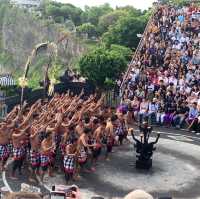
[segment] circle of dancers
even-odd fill
[[[94,94],[89,97],[84,97],[82,91],[78,97],[68,94],[55,94],[51,100],[39,100],[29,107],[25,101],[22,107],[16,106],[0,124],[0,158],[2,171],[6,169],[6,164],[8,159],[12,159],[10,176],[13,180],[17,179],[23,172],[23,168],[27,167],[31,171],[29,181],[35,181],[35,175],[40,176],[41,181],[45,180],[46,176],[52,177],[55,170],[59,170],[64,173],[67,184],[72,180],[80,179],[80,172],[95,172],[97,162],[101,154],[104,154],[105,160],[109,160],[112,149],[114,145],[121,145],[126,138],[127,134],[127,125],[125,117],[126,113],[122,113],[116,114],[114,108],[103,106],[104,96],[98,99]],[[116,135],[119,139],[116,141]]]

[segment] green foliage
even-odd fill
[[[52,61],[52,65],[49,71],[49,75],[48,73],[50,79],[54,79],[58,81],[59,77],[60,77],[61,73],[63,67],[60,61],[56,60],[53,62]]]
[[[78,34],[81,34],[79,35],[83,34],[87,34],[89,38],[90,38],[94,36],[98,36],[97,35],[96,27],[90,23],[86,23],[82,24],[82,25],[77,27],[77,30]]]
[[[128,60],[126,60],[126,57],[129,57],[128,54],[131,50],[124,47],[116,46],[112,46],[111,48],[101,47],[103,46],[96,48],[91,51],[80,59],[79,65],[81,74],[86,77],[93,82],[100,88],[107,89],[108,84],[109,85],[109,89],[112,84],[119,76],[123,71],[125,71]]]
[[[183,6],[188,4],[188,0],[161,0],[161,2],[166,4],[166,3],[177,6]]]
[[[63,21],[68,20],[72,20],[75,25],[80,25],[81,23],[81,15],[83,11],[79,8],[76,7],[71,4],[65,4],[59,3],[52,1],[51,2],[47,2],[43,4],[42,11],[43,9],[42,13],[43,13],[45,17],[50,17],[51,15],[55,21],[55,22],[59,23],[63,23]]]
[[[39,87],[39,82],[43,80],[44,78],[44,67],[45,65],[48,61],[48,57],[43,54],[37,56],[34,62],[31,66],[29,70],[28,77],[27,76],[28,82],[28,86],[29,88],[33,88],[34,89]],[[23,74],[20,74],[20,78],[22,75]]]
[[[5,14],[9,8],[9,5],[7,1],[6,0],[2,0],[0,3],[0,29],[3,24],[3,22]]]
[[[129,48],[122,46],[114,44],[112,46],[111,44],[110,50],[113,51],[120,56],[122,55],[124,57],[127,62],[128,64],[128,62],[131,58],[132,50]]]
[[[99,22],[99,18],[104,15],[109,13],[113,11],[113,10],[110,6],[109,4],[103,4],[105,5],[90,7],[86,6],[85,8],[85,12],[82,15],[83,21],[88,22],[96,26],[97,26]]]
[[[88,49],[89,55],[82,57],[80,63],[80,57],[75,57],[70,60],[68,64],[73,67],[78,65],[78,61],[83,74],[91,79],[100,87],[112,87],[112,84],[122,71],[126,69],[127,62],[130,58],[131,50],[122,46],[127,46],[133,48],[137,46],[138,39],[135,34],[143,32],[143,28],[149,16],[149,12],[143,12],[130,6],[116,8],[116,9],[111,8],[109,4],[106,4],[99,6],[90,7],[86,6],[84,10],[82,10],[70,4],[65,4],[50,0],[44,0],[40,9],[43,14],[40,18],[33,18],[38,21],[50,30],[51,30],[50,26],[58,30],[62,25],[62,31],[58,32],[65,32],[67,28],[69,32],[76,29],[78,34],[88,34],[88,39],[84,40],[79,38],[74,38],[82,41],[84,49]],[[0,29],[6,18],[6,25],[14,24],[21,18],[26,19],[26,17],[34,17],[29,12],[25,12],[25,10],[9,5],[7,0],[0,0]],[[30,68],[28,79],[29,81],[29,87],[34,88],[38,87],[40,82],[43,78],[44,73],[43,69],[48,60],[44,54],[39,56]],[[2,36],[0,31],[0,64],[13,66],[13,60],[11,56],[1,49],[2,45],[1,44]],[[60,74],[64,66],[56,61],[50,71],[50,77],[53,74]],[[88,58],[91,62],[92,72],[94,77],[90,76],[90,72],[84,64],[89,62]],[[16,71],[12,70],[20,77],[19,68]],[[95,41],[89,39],[93,37],[98,37]],[[105,41],[105,47],[97,47],[101,44],[104,44]],[[17,31],[15,34],[20,35],[21,33]],[[48,36],[42,39],[48,40]],[[86,58],[92,54],[92,57]],[[69,47],[73,48],[73,44]],[[102,40],[100,37],[103,35]]]
[[[13,60],[11,54],[7,53],[4,51],[5,52],[1,52],[0,55],[0,65],[4,67],[7,67],[5,66],[10,67],[12,66],[12,64]]]
[[[34,89],[38,88],[39,86],[39,82],[42,81],[42,75],[39,71],[35,70],[31,73],[31,77],[32,78],[28,79],[28,87]]]
[[[136,48],[139,42],[139,38],[137,38],[137,34],[139,33],[143,33],[145,27],[146,21],[147,20],[143,17],[134,17],[126,16],[128,17],[123,17],[114,25],[109,28],[108,32],[104,33],[103,37],[103,41],[105,42],[107,46],[110,46],[112,44],[117,44],[125,46],[133,49]]]
[[[121,7],[116,9],[119,10],[123,11],[127,13],[127,15],[135,17],[139,17],[143,15],[143,12],[139,9],[137,9],[132,6],[124,6],[126,7]]]
[[[118,21],[120,17],[127,16],[127,12],[123,10],[115,10],[111,12],[102,16],[103,17],[100,17],[98,25],[98,31],[100,34],[101,35],[106,32],[107,32],[109,28],[111,25],[115,25],[117,21]]]

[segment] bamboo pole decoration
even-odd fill
[[[52,96],[54,92],[54,88],[56,81],[55,77],[54,79],[53,77],[50,81],[50,83],[48,91],[48,95],[51,96]]]

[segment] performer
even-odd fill
[[[112,151],[112,150],[114,143],[115,136],[114,135],[115,130],[117,125],[117,121],[118,119],[117,115],[113,115],[110,120],[110,121],[107,122],[106,131],[107,140],[107,144],[106,157],[105,156],[106,160],[109,160],[109,153],[113,152]]]
[[[50,165],[51,152],[55,149],[55,146],[52,141],[52,132],[48,131],[47,132],[45,136],[45,139],[42,141],[41,146],[40,161],[40,165],[42,170],[41,174],[41,178],[42,182],[44,180],[44,176],[47,171],[49,172],[49,176],[51,176]]]
[[[0,154],[1,168],[0,166],[1,171],[5,170],[5,165],[9,156],[9,150],[8,146],[9,142],[9,135],[6,130],[7,129],[7,125],[6,124],[2,124],[4,125],[1,125],[0,130]]]
[[[84,128],[83,134],[82,134],[78,140],[77,148],[78,154],[78,161],[80,168],[84,169],[85,165],[87,161],[89,151],[90,151],[89,147],[93,147],[95,145],[92,145],[88,144],[89,137],[87,136],[91,133],[91,129],[89,128]],[[86,172],[89,172],[87,171],[89,170],[85,169]]]
[[[78,138],[77,140],[76,138],[72,140],[72,143],[67,145],[65,149],[65,153],[63,162],[64,164],[64,168],[66,183],[69,183],[73,178],[74,172],[75,174],[76,162],[77,146],[77,142]]]
[[[106,122],[102,121],[101,121],[100,125],[95,131],[93,136],[94,138],[94,142],[95,146],[93,148],[92,153],[93,151],[92,164],[92,171],[95,171],[96,170],[95,166],[96,168],[96,164],[99,157],[101,153],[102,145],[102,140],[104,132],[106,128]]]
[[[30,142],[31,146],[30,155],[31,171],[32,171],[31,174],[32,174],[29,179],[31,181],[35,181],[32,177],[34,173],[35,175],[39,174],[40,162],[40,151],[39,151],[41,146],[39,130],[33,127],[31,129]]]
[[[20,174],[21,174],[21,170],[25,156],[24,140],[28,135],[26,133],[26,129],[20,131],[19,128],[15,128],[13,134],[12,133],[13,150],[13,165],[11,177],[13,179],[17,179],[15,175],[16,170],[18,169],[19,173]]]
[[[78,124],[75,129],[76,133],[80,136],[83,134],[84,126],[83,122],[81,119],[78,123]]]

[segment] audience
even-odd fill
[[[160,5],[155,13],[150,26],[145,36],[141,50],[137,54],[131,65],[132,68],[125,82],[125,89],[123,93],[123,99],[133,111],[133,115],[135,119],[137,118],[140,124],[145,117],[147,118],[150,124],[156,123],[160,125],[173,126],[177,128],[188,128],[188,130],[194,130],[199,133],[199,126],[198,118],[200,111],[200,16],[199,14],[200,8],[193,3],[183,7],[175,7],[168,5]],[[139,108],[138,106],[136,99],[139,99]]]

